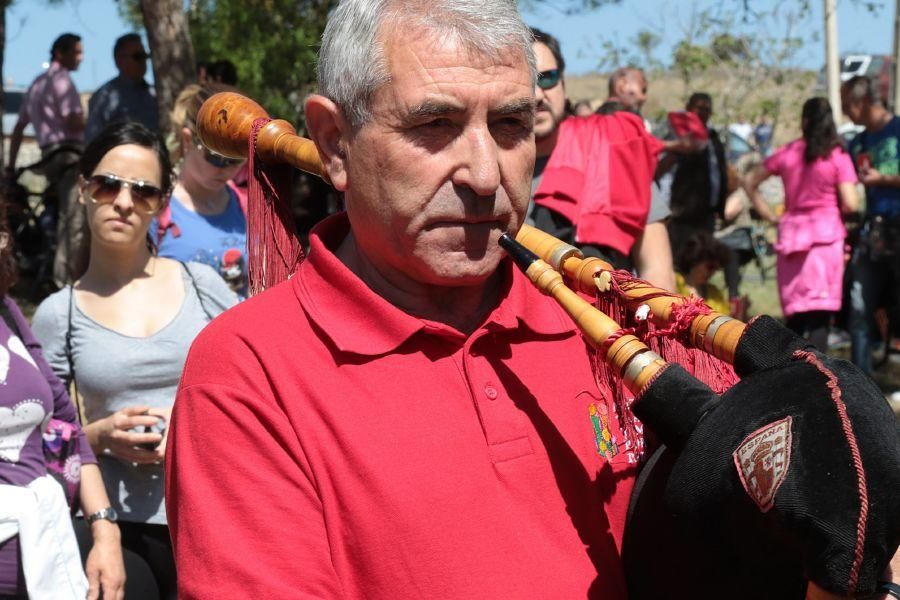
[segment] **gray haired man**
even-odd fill
[[[332,14],[324,35],[319,65],[320,91],[305,104],[308,125],[332,184],[344,193],[347,211],[321,223],[312,233],[308,257],[294,276],[216,319],[193,344],[176,402],[167,451],[167,509],[178,563],[181,598],[626,598],[619,552],[627,503],[636,470],[635,432],[621,426],[615,403],[598,392],[582,338],[560,308],[517,274],[496,245],[501,233],[518,231],[528,204],[535,154],[535,63],[530,36],[512,0],[344,0]]]

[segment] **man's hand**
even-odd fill
[[[900,175],[888,175],[880,172],[873,168],[870,167],[860,170],[860,182],[867,186],[900,187]]]
[[[93,545],[86,560],[85,569],[89,585],[87,600],[96,600],[102,597],[105,600],[124,600],[124,583],[126,577],[122,553],[120,534],[118,526],[105,520],[98,520],[90,526],[94,540]]]
[[[876,169],[870,167],[860,170],[860,182],[867,186],[878,186],[884,184],[884,176]]]
[[[700,140],[691,136],[685,136],[673,140],[669,140],[664,143],[665,150],[671,152],[678,154],[692,154],[700,152],[704,150],[708,144],[708,140]]]

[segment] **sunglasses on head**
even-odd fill
[[[543,90],[548,90],[553,88],[559,83],[561,76],[560,70],[558,68],[540,72],[538,75],[537,86]]]
[[[87,189],[90,200],[96,204],[112,204],[119,195],[123,187],[130,191],[131,199],[136,211],[146,214],[154,214],[161,208],[164,200],[164,192],[160,187],[143,181],[130,180],[109,174],[92,175],[87,182]]]
[[[201,144],[196,144],[197,149],[202,151],[204,155],[204,159],[210,164],[218,168],[227,168],[242,164],[244,160],[239,158],[235,159],[229,158],[214,152],[210,150]]]

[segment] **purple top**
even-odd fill
[[[63,120],[71,114],[84,114],[81,100],[67,69],[54,60],[46,71],[35,79],[29,88],[20,109],[19,119],[33,124],[39,147],[44,148],[64,141],[83,142],[83,131],[67,129]]]
[[[22,341],[0,318],[0,483],[22,486],[47,473],[42,448],[42,430],[51,416],[77,424],[76,412],[64,385],[54,373],[42,356],[41,349],[23,315],[12,299],[5,297],[4,301],[24,337]],[[79,447],[82,464],[97,462],[82,431]]]
[[[41,347],[34,337],[28,324],[15,302],[9,296],[2,298],[25,340],[21,340],[8,326],[5,320],[0,319],[0,484],[22,486],[47,473],[42,446],[42,432],[51,417],[75,423],[77,419],[74,405],[71,401],[64,385],[54,373],[42,356]],[[0,594],[21,591],[22,582],[18,580],[17,540],[14,538],[0,545]],[[82,431],[79,447],[82,464],[97,462]]]

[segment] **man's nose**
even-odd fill
[[[453,180],[453,184],[467,186],[480,196],[489,196],[494,194],[499,187],[501,182],[498,147],[496,141],[489,130],[488,125],[474,128],[464,134],[460,150],[459,167],[456,171]]]

